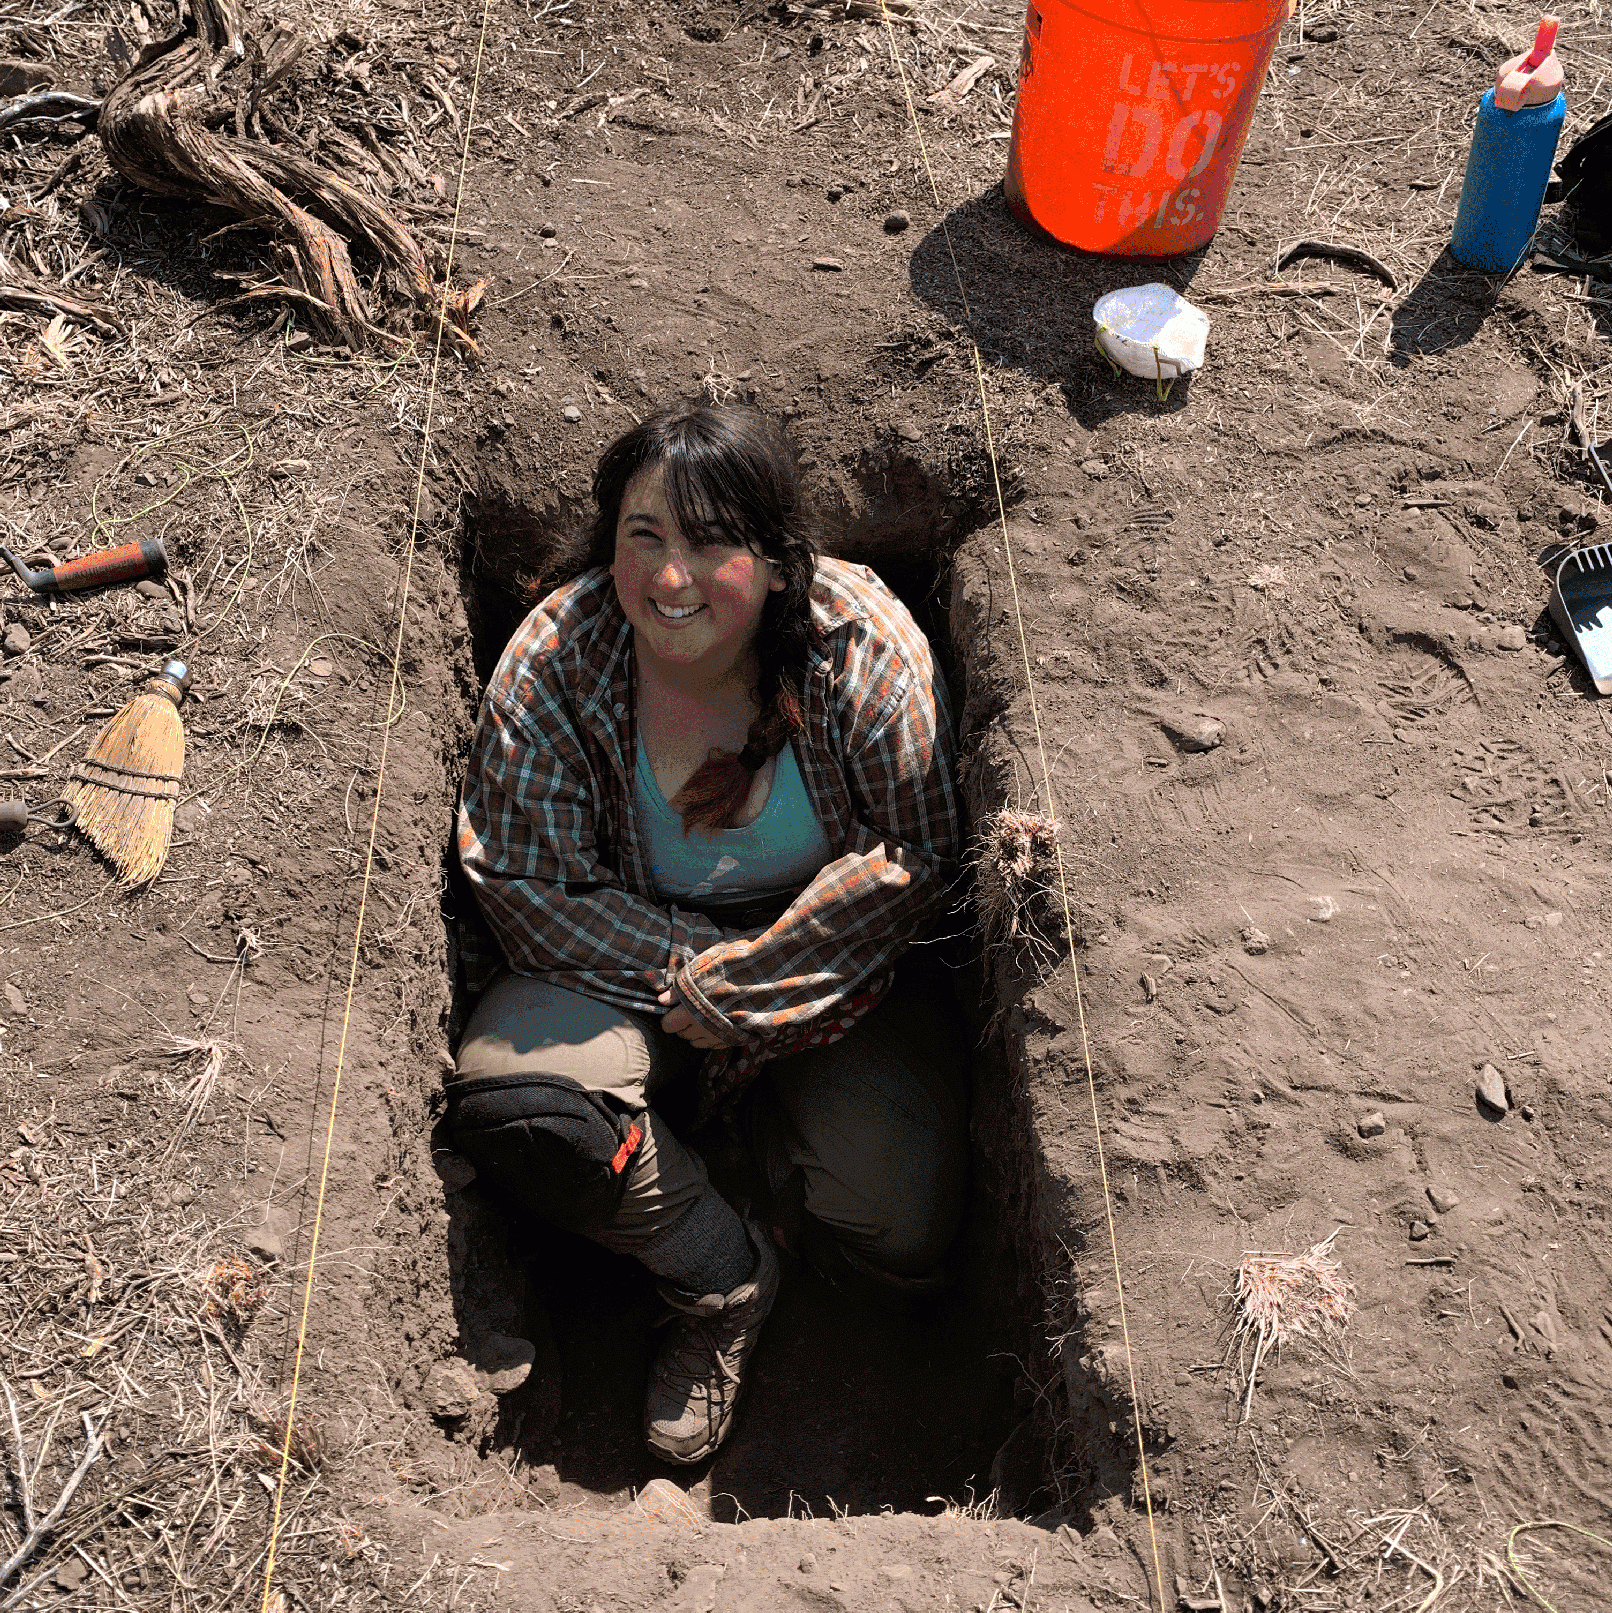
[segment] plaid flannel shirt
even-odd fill
[[[659,1017],[658,994],[667,989],[750,1070],[759,1058],[840,1033],[887,983],[890,965],[944,910],[957,871],[961,830],[949,699],[930,647],[904,606],[868,568],[820,557],[810,602],[823,642],[809,665],[795,750],[813,809],[835,853],[833,858],[773,924],[736,932],[657,896],[635,814],[632,786],[636,745],[632,636],[607,571],[592,570],[541,601],[508,645],[485,693],[457,820],[460,860],[510,966],[597,999]]]

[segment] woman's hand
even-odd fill
[[[716,1037],[681,1004],[674,1005],[673,993],[669,990],[659,993],[658,1002],[669,1010],[661,1019],[662,1029],[668,1033],[682,1037],[696,1047],[704,1049],[715,1049],[726,1045]]]

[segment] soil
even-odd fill
[[[279,1606],[645,1608],[1161,1606],[1216,1607],[1499,1606],[1535,1588],[1561,1610],[1599,1606],[1608,1547],[1565,1527],[1612,1533],[1606,881],[1612,721],[1545,611],[1552,559],[1601,535],[1602,492],[1567,429],[1575,384],[1589,420],[1606,385],[1604,286],[1524,269],[1504,284],[1460,270],[1445,252],[1474,101],[1535,20],[1515,7],[1310,7],[1284,31],[1220,233],[1202,254],[1141,267],[1071,254],[1014,221],[999,189],[1023,16],[1005,0],[914,7],[888,34],[866,6],[493,4],[461,188],[481,10],[346,2],[284,15],[311,43],[277,100],[280,123],[454,252],[455,282],[490,281],[474,330],[484,362],[357,354],[313,343],[269,301],[234,300],[265,267],[265,241],[218,211],[136,192],[74,126],[18,125],[0,156],[0,264],[106,306],[116,332],[0,312],[0,515],[18,552],[55,558],[161,535],[175,583],[44,603],[6,585],[0,707],[4,785],[40,804],[169,645],[193,665],[183,802],[163,877],[129,895],[80,838],[36,825],[0,840],[1,1377],[14,1404],[0,1558],[6,1564],[103,1434],[60,1518],[0,1580],[0,1605],[221,1607],[262,1595],[270,1534]],[[482,676],[581,523],[601,445],[661,401],[747,397],[789,418],[835,551],[874,563],[924,614],[957,689],[980,887],[950,946],[976,1029],[973,1205],[947,1297],[893,1316],[790,1272],[731,1444],[692,1474],[652,1464],[636,1429],[654,1302],[642,1275],[569,1240],[504,1222],[440,1140],[441,1075],[463,1016],[448,828]],[[1094,298],[1162,277],[1210,312],[1208,366],[1162,399],[1092,351]],[[163,35],[172,13],[95,1],[0,12],[0,55],[48,66],[61,89],[104,93],[116,44]],[[1255,1361],[1235,1292],[1244,1257],[1322,1247],[1349,1286],[1353,1313]],[[1562,13],[1573,134],[1596,115],[1596,11]],[[1003,907],[1004,811],[1058,824]],[[1278,251],[1304,237],[1365,247],[1398,284],[1322,259],[1274,276]],[[953,109],[924,99],[980,54],[996,60]],[[913,86],[938,208],[891,49]],[[299,1410],[274,1530],[292,1380]]]

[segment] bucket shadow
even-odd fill
[[[1122,260],[1079,252],[1022,223],[1011,213],[999,183],[984,195],[965,201],[918,244],[910,264],[911,287],[921,300],[975,340],[986,363],[1016,369],[1035,381],[1060,387],[1072,416],[1088,431],[1116,414],[1175,411],[1187,405],[1187,387],[1180,381],[1162,402],[1151,384],[1129,375],[1118,376],[1096,348],[1092,309],[1099,296],[1125,286],[1158,280],[1185,294],[1205,255],[1202,250],[1173,259]],[[959,274],[967,302],[958,293]]]
[[[1468,342],[1476,335],[1495,306],[1505,279],[1466,268],[1445,248],[1391,316],[1390,359],[1396,366],[1406,367],[1414,357],[1442,354]]]

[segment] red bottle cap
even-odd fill
[[[1564,87],[1564,72],[1553,50],[1561,22],[1556,16],[1545,15],[1541,20],[1534,44],[1529,51],[1505,63],[1496,77],[1495,104],[1500,110],[1515,111],[1524,107],[1551,104]]]

